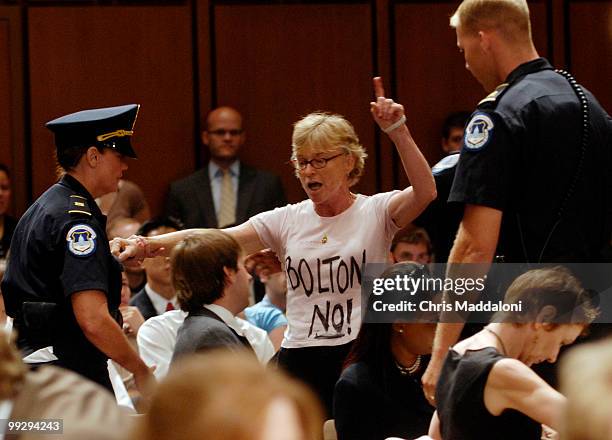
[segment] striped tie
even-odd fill
[[[233,184],[231,173],[229,170],[222,170],[223,175],[222,178],[221,189],[220,204],[218,220],[218,226],[221,228],[235,223],[235,200]]]

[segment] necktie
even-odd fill
[[[172,303],[173,302],[168,302],[166,306],[166,311],[170,311],[175,310],[175,308]]]
[[[218,220],[218,225],[220,228],[235,223],[235,200],[233,184],[231,173],[229,170],[222,170],[223,176],[222,175],[221,189],[220,204]]]

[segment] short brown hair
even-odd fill
[[[467,31],[471,33],[476,33],[481,30],[487,30],[494,29],[498,30],[507,41],[531,42],[531,28],[529,10],[526,0],[464,0],[459,6],[453,15],[450,20],[451,27],[456,28],[460,26]]]
[[[390,251],[393,252],[398,243],[419,244],[423,244],[426,246],[428,254],[432,254],[432,247],[430,238],[425,229],[421,228],[414,228],[408,231],[399,231],[394,237],[391,244]]]
[[[515,304],[522,303],[521,312],[513,312],[509,314],[502,313],[495,316],[495,320],[521,324],[534,321],[542,309],[547,306],[554,306],[555,314],[546,322],[554,327],[559,324],[579,324],[588,325],[598,316],[598,308],[593,305],[590,295],[583,287],[580,281],[566,268],[562,266],[555,266],[527,271],[515,279],[506,291],[504,302],[508,304]]]
[[[183,311],[190,312],[200,310],[204,305],[212,303],[223,296],[223,292],[226,285],[226,276],[224,268],[236,270],[241,251],[240,246],[236,240],[228,234],[219,230],[209,229],[202,232],[189,236],[177,244],[171,254],[172,280],[179,304]]]
[[[278,370],[267,369],[249,354],[223,351],[212,351],[205,354],[195,354],[177,362],[163,382],[158,385],[148,412],[142,417],[132,440],[175,440],[190,439],[223,440],[249,440],[259,438],[269,405],[278,398],[286,399],[293,404],[298,414],[303,440],[320,439],[323,421],[321,408],[314,395],[307,387]]]

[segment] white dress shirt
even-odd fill
[[[149,319],[141,326],[137,335],[137,342],[140,356],[149,367],[155,365],[154,375],[159,380],[166,376],[168,371],[176,343],[177,333],[188,313],[178,310],[173,310]],[[239,318],[235,317],[225,308],[215,305],[204,306],[217,314],[224,322],[240,335],[247,338],[260,362],[264,364],[270,360],[275,352],[273,345],[265,331]]]

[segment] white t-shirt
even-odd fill
[[[333,346],[347,343],[356,338],[361,322],[361,285],[362,265],[366,263],[386,263],[393,236],[399,229],[388,214],[388,207],[391,197],[400,191],[393,191],[370,196],[358,195],[351,207],[337,216],[321,217],[315,211],[311,199],[259,214],[250,219],[262,243],[276,253],[286,273],[288,286],[286,312],[288,323],[282,346],[286,348],[294,348],[314,346]]]

